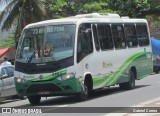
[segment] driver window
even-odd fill
[[[34,44],[33,33],[32,35],[31,31],[30,31],[26,32],[26,33],[23,46],[24,46],[24,51],[27,50],[28,50],[28,52],[35,50],[34,49]]]
[[[23,41],[24,41],[23,44],[23,48],[22,46],[23,50],[22,58],[25,58],[29,56],[33,53],[35,48],[35,44],[33,36],[34,35],[30,32],[32,31],[28,31],[27,33],[26,31],[26,34]]]

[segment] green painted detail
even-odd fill
[[[73,78],[75,77],[65,80],[61,80],[61,81],[56,79],[49,81],[26,81],[28,82],[21,84],[23,83],[16,83],[15,86],[16,84],[16,89],[18,93],[18,95],[23,96],[40,95],[37,93],[44,90],[47,85],[51,85],[49,86],[53,85],[53,90],[55,86],[55,89],[55,91],[52,91],[48,89],[49,93],[48,96],[61,95],[73,94],[78,93],[82,91],[82,87],[80,82],[78,78]],[[36,88],[37,91],[38,92],[30,93],[27,92],[28,88],[29,88],[34,90],[35,88],[32,88],[35,86],[33,85],[38,85],[42,87],[44,89],[37,90]],[[59,88],[59,90],[56,89],[57,88]]]
[[[146,53],[143,52],[139,53],[138,53],[132,56],[126,60],[127,61],[123,63],[116,72],[116,73],[113,74],[108,82],[108,83],[105,84],[109,86],[114,84],[121,76],[126,70],[130,68],[131,64],[133,64],[138,61],[142,62],[145,58],[146,60],[146,55],[148,54],[152,54],[149,52]],[[150,63],[149,63],[145,62],[146,64],[144,65],[147,66],[149,65],[145,65],[147,64],[152,64]],[[141,64],[142,66],[142,63],[138,63]],[[152,61],[150,60],[149,60],[150,62]]]
[[[93,78],[93,81],[94,85],[92,86],[97,86],[101,84],[110,77],[108,76],[110,75],[106,75],[106,76],[97,77]]]
[[[58,71],[46,76],[41,79],[39,78],[32,79],[29,81],[45,81],[52,80],[58,77],[66,74],[66,69]]]
[[[135,54],[127,59],[118,69],[117,71],[112,74],[111,74],[104,76],[96,78],[93,78],[93,83],[94,87],[101,85],[104,86],[110,86],[115,84],[118,80],[118,78],[119,80],[121,76],[122,78],[122,75],[126,75],[127,70],[131,67],[129,66],[137,66],[135,67],[140,68],[145,67],[152,66],[152,63],[151,58],[147,59],[147,54],[152,54],[149,52],[141,52],[136,54]],[[142,74],[144,75],[140,75],[140,79],[141,78],[145,75],[147,74]],[[142,64],[143,61],[143,66]],[[146,71],[145,73],[147,73]]]

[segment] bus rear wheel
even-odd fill
[[[119,84],[120,88],[124,90],[130,90],[135,88],[135,73],[131,70],[129,74],[130,78],[131,79],[127,82]]]
[[[31,105],[38,105],[40,103],[41,97],[42,96],[28,96],[28,99]]]

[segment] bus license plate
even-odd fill
[[[41,91],[37,93],[40,95],[47,95],[51,92],[47,91]]]

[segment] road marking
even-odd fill
[[[104,116],[126,116],[128,114],[126,113],[111,113],[103,115]]]
[[[62,106],[54,107],[53,105],[53,108],[47,109],[42,111],[42,112],[46,113],[45,112],[57,109],[61,107],[67,107],[69,105],[60,105]],[[50,107],[52,106],[48,106],[46,107]],[[44,106],[43,105],[43,107],[44,107]]]
[[[53,108],[48,109],[41,111],[44,112],[57,109],[59,107],[55,107]]]
[[[62,105],[58,106],[35,106],[38,107],[52,107],[56,108],[61,107],[67,107],[69,105]]]
[[[60,105],[62,106],[57,106],[60,107],[65,107],[69,105]]]

